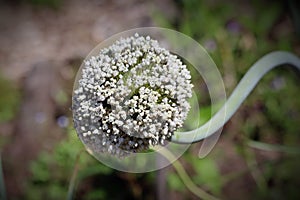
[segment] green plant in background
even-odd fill
[[[14,118],[20,102],[20,92],[14,84],[0,75],[0,90],[2,94],[0,97],[0,123],[2,122],[6,122],[13,119]]]
[[[70,128],[66,139],[62,140],[55,148],[52,152],[42,152],[36,160],[31,163],[30,170],[32,175],[26,190],[26,199],[41,199],[47,195],[47,199],[66,199],[70,178],[74,169],[74,166],[77,156],[84,147],[81,142],[79,142],[73,129]],[[77,179],[75,181],[75,188],[79,182],[90,176],[98,174],[107,175],[113,173],[112,169],[100,164],[87,154],[82,153],[78,161],[79,170]],[[97,194],[99,199],[105,199],[107,194],[103,189],[99,188],[100,189],[93,190],[90,194],[86,194],[88,199],[94,199],[93,195]]]
[[[205,189],[211,191],[212,195],[220,196],[221,194],[222,184],[223,186],[221,175],[217,166],[214,161],[210,158],[206,158],[205,160],[201,159],[195,159],[194,155],[188,153],[184,156],[184,160],[186,160],[193,169],[192,180],[196,185],[200,186]],[[170,174],[167,178],[167,182],[170,189],[181,192],[185,192],[186,188],[185,184],[183,183],[181,179],[177,174],[171,173]],[[194,168],[193,166],[198,166]]]
[[[75,130],[70,127],[67,131],[67,137],[61,141],[51,152],[41,152],[38,158],[32,162],[30,167],[31,177],[27,185],[24,199],[36,200],[45,198],[45,195],[49,200],[64,199],[78,199],[82,200],[121,199],[153,199],[153,191],[151,191],[153,180],[154,180],[153,173],[143,174],[129,174],[117,172],[117,171],[100,163],[84,151],[84,147],[77,137]],[[74,179],[70,185],[70,178],[75,177]]]

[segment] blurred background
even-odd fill
[[[92,200],[107,199],[198,199],[185,186],[172,166],[156,172],[140,174],[125,173],[108,168],[84,152],[77,157],[83,146],[77,137],[72,124],[71,95],[75,75],[83,59],[98,43],[114,34],[134,27],[153,26],[166,27],[180,31],[192,37],[205,47],[216,63],[224,79],[227,95],[229,95],[250,66],[263,55],[274,50],[288,50],[300,56],[300,18],[299,3],[293,0],[288,1],[230,0],[225,1],[217,0],[127,0],[92,0],[88,1],[72,0],[1,0],[0,7],[0,146],[3,176],[0,185],[5,183],[7,199],[49,200],[66,199],[70,181],[73,171],[77,171],[77,178],[73,195],[74,199]],[[180,160],[189,174],[197,185],[210,193],[223,199],[300,199],[299,155],[300,133],[300,73],[288,67],[283,67],[274,70],[266,75],[230,121],[225,125],[221,137],[212,152],[204,160],[197,157],[201,144],[193,144]],[[201,124],[210,118],[210,100],[207,92],[204,87],[199,97]]]

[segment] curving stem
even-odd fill
[[[265,74],[271,70],[276,67],[284,64],[288,64],[295,67],[300,71],[300,59],[295,55],[287,52],[281,51],[275,51],[277,52],[272,52],[266,55],[257,61],[248,71],[241,80],[226,102],[223,106],[210,120],[200,127],[194,130],[185,132],[175,132],[171,140],[172,142],[181,143],[191,143],[199,141],[208,137],[212,135],[224,126],[225,123],[230,119],[253,89]]]

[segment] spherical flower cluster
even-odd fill
[[[169,141],[175,130],[182,126],[190,107],[187,100],[191,97],[192,91],[191,76],[186,67],[177,56],[172,54],[164,48],[160,47],[157,41],[150,38],[149,36],[145,37],[135,34],[134,36],[120,39],[110,46],[106,48],[101,49],[98,55],[91,57],[85,61],[82,70],[82,74],[74,91],[73,100],[73,114],[75,127],[80,138],[92,151],[101,152],[105,152],[122,157],[127,155],[132,152],[139,152],[147,150],[152,146],[160,144],[164,145],[166,141]]]

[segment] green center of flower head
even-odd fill
[[[158,144],[163,145],[168,141],[176,130],[182,126],[190,108],[188,101],[192,94],[191,74],[179,58],[160,46],[157,41],[150,38],[149,36],[145,37],[135,34],[134,36],[120,39],[110,46],[106,48],[101,49],[98,55],[91,57],[85,61],[82,70],[82,74],[78,82],[78,87],[74,89],[73,102],[73,114],[75,127],[80,138],[91,151],[98,153],[109,153],[121,157],[128,155],[132,152],[139,152],[147,150],[153,146]]]

